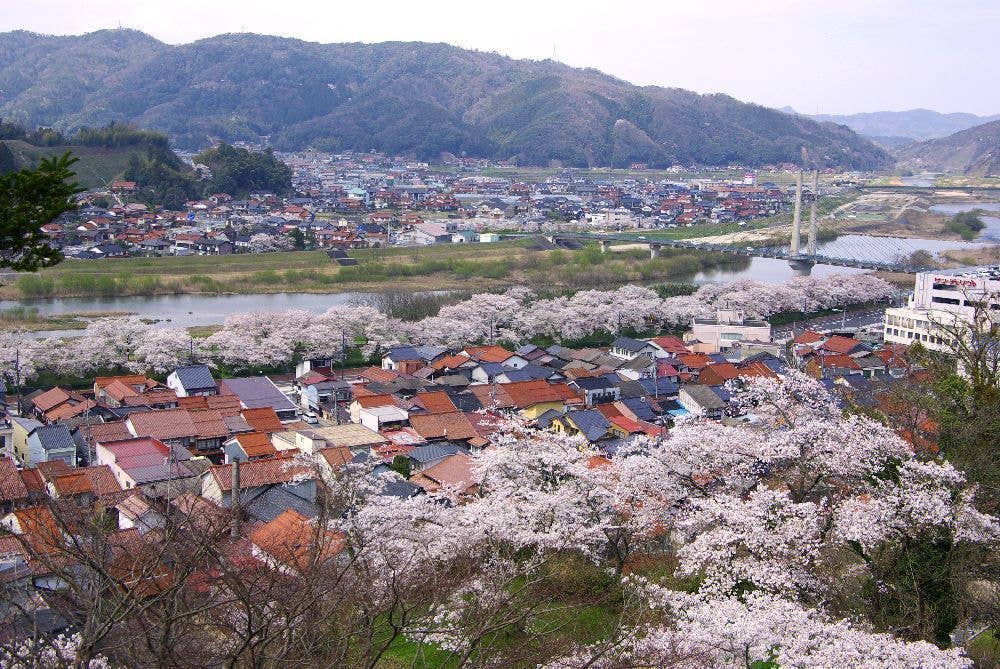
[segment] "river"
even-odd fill
[[[0,301],[0,310],[21,307],[36,309],[40,315],[113,311],[134,313],[143,318],[154,319],[166,326],[185,327],[220,324],[231,314],[252,311],[276,311],[288,309],[301,309],[318,314],[332,306],[345,305],[365,298],[368,293],[349,292],[328,294],[294,293],[220,295],[170,295],[99,298],[67,298]],[[971,242],[897,238],[860,235],[843,235],[834,240],[820,243],[818,253],[834,257],[852,257],[864,260],[884,260],[910,254],[919,248],[936,253],[949,249],[978,247],[982,242]],[[768,258],[754,258],[741,268],[722,266],[677,279],[698,284],[750,279],[770,283],[782,282],[799,275],[786,261]],[[949,213],[979,208],[1000,211],[1000,203],[937,204],[931,210]],[[862,273],[868,270],[831,265],[817,264],[810,273],[815,276]],[[1000,217],[984,217],[987,227],[980,236],[985,241],[1000,241]],[[36,336],[59,336],[79,331],[40,331]]]
[[[971,203],[937,204],[930,207],[931,212],[953,215],[962,212],[981,210],[1000,213],[1000,202],[973,202]],[[993,242],[1000,242],[1000,216],[992,216],[982,215],[981,219],[985,226],[977,238],[979,240]]]

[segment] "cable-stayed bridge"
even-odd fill
[[[722,243],[693,240],[678,240],[656,235],[581,233],[553,233],[545,236],[551,244],[564,240],[596,241],[605,253],[612,243],[644,244],[648,246],[652,258],[658,257],[663,248],[680,248],[718,252],[750,257],[757,257],[787,260],[794,269],[807,272],[813,265],[822,264],[875,270],[910,271],[931,268],[914,266],[914,253],[923,250],[918,243],[901,238],[887,238],[864,235],[851,235],[837,240],[834,252],[821,252],[818,248],[818,228],[817,205],[819,191],[818,172],[812,172],[812,194],[809,212],[808,228],[803,236],[802,223],[802,170],[797,173],[791,239],[788,245],[756,245],[745,242]]]

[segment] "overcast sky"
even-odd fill
[[[322,42],[405,40],[437,41],[524,58],[555,58],[572,66],[593,67],[635,83],[682,87],[704,93],[723,92],[743,100],[779,107],[789,105],[808,113],[843,113],[923,107],[945,112],[1000,113],[1000,0],[740,0],[649,0],[484,1],[420,0],[279,0],[0,0],[0,30],[25,29],[43,33],[72,34],[120,26],[139,29],[169,43],[183,43],[222,33],[242,31],[274,34]]]

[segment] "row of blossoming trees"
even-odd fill
[[[515,288],[499,294],[477,294],[464,301],[442,308],[438,314],[413,323],[392,318],[369,306],[338,306],[318,315],[298,310],[247,313],[230,316],[220,331],[204,339],[193,340],[185,330],[150,325],[137,318],[110,318],[93,321],[78,338],[37,340],[10,333],[0,335],[0,374],[10,382],[29,380],[40,369],[82,376],[98,370],[121,368],[162,373],[193,357],[237,368],[266,368],[286,365],[300,357],[338,357],[346,346],[362,345],[366,355],[399,343],[430,344],[458,347],[476,343],[505,341],[519,343],[539,335],[558,341],[576,340],[595,333],[686,326],[693,317],[712,316],[717,308],[741,308],[747,316],[761,318],[782,312],[807,312],[887,299],[894,291],[889,283],[870,275],[836,275],[816,278],[804,277],[775,285],[750,281],[704,285],[690,295],[661,299],[651,289],[629,285],[610,291],[584,290],[567,297],[541,299],[525,288]]]
[[[980,569],[998,549],[998,519],[981,513],[966,478],[944,460],[920,458],[890,427],[868,417],[846,416],[821,384],[795,372],[784,380],[756,380],[734,395],[756,420],[728,425],[696,418],[679,424],[664,441],[640,441],[606,459],[589,452],[585,442],[504,421],[491,448],[473,456],[472,486],[445,491],[445,498],[386,496],[367,464],[353,464],[335,471],[317,469],[324,484],[323,507],[312,534],[295,538],[294,562],[282,572],[234,557],[233,549],[222,549],[230,522],[201,510],[195,526],[174,525],[126,570],[119,560],[106,568],[99,538],[80,539],[45,557],[45,564],[74,566],[59,609],[82,631],[75,640],[81,657],[130,666],[395,666],[401,644],[413,650],[413,666],[485,667],[544,666],[553,669],[836,667],[940,669],[971,666],[960,650],[947,648],[951,629],[982,614],[972,604]],[[158,590],[117,587],[116,579],[142,583],[135,570],[169,560],[174,579],[158,579]],[[597,580],[596,588],[565,589],[584,572]],[[603,612],[598,630],[585,626],[596,608]],[[93,601],[94,582],[103,585],[104,601]],[[97,533],[102,523],[77,522]]]

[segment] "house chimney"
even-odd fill
[[[241,492],[240,481],[240,460],[237,458],[233,460],[231,468],[231,484],[232,490],[231,494],[232,498],[231,507],[233,515],[232,515],[230,532],[232,540],[237,540],[240,535],[240,520],[241,510],[239,501]]]

